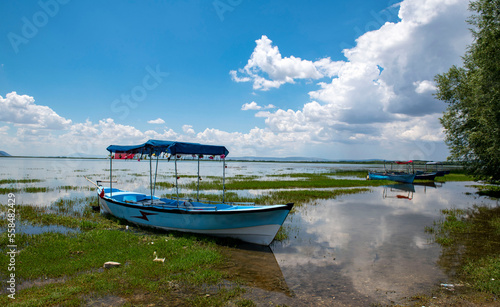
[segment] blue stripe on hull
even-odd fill
[[[371,173],[370,171],[369,175],[369,179],[372,180],[389,180],[399,182],[409,183],[413,183],[415,176],[414,174],[395,174],[375,173]]]

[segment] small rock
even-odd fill
[[[117,267],[121,265],[120,263],[112,261],[107,261],[109,262],[104,263],[103,267],[107,269],[114,267]]]

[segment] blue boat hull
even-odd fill
[[[155,197],[151,203],[151,197],[142,194],[114,189],[111,194],[109,188],[104,188],[104,196],[99,198],[101,207],[106,212],[135,224],[168,230],[180,231],[235,238],[248,242],[266,246],[270,244],[292,208],[293,204],[267,206],[250,206],[222,204],[210,204],[192,201],[176,200]],[[100,188],[97,193],[102,192]]]
[[[370,180],[389,180],[399,182],[409,183],[413,183],[415,176],[414,174],[394,173],[377,173],[369,172],[368,176]]]

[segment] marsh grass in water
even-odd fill
[[[0,185],[11,185],[8,187],[0,187],[0,194],[17,193],[21,192],[30,193],[35,193],[46,192],[50,190],[48,187],[23,187],[23,185],[30,183],[36,183],[44,181],[40,179],[32,179],[26,178],[24,179],[0,179]]]
[[[436,182],[458,181],[474,181],[474,177],[466,174],[464,173],[451,173],[444,176],[434,178]]]
[[[500,207],[475,206],[467,210],[457,209],[442,210],[443,218],[435,223],[433,227],[427,227],[426,231],[434,235],[435,241],[444,247],[439,263],[447,270],[451,271],[456,270],[458,278],[467,281],[475,290],[484,291],[496,295],[500,294]]]
[[[41,182],[44,180],[38,179],[1,179],[0,182],[0,184],[6,184],[23,183],[30,183]]]
[[[496,198],[500,198],[500,185],[474,185],[473,187],[477,188],[478,190],[477,194],[479,195],[491,197]]]
[[[234,192],[225,192],[225,202],[233,202],[237,203],[240,202],[244,203],[249,202],[264,205],[268,205],[292,203],[296,206],[300,206],[305,203],[318,199],[332,199],[342,195],[354,194],[366,192],[370,192],[370,188],[348,188],[344,189],[324,190],[297,190],[275,191],[269,192],[259,196],[253,197],[243,197]],[[206,200],[218,202],[222,201],[222,194],[215,194],[199,193],[200,201]],[[188,194],[179,194],[179,198],[192,199],[197,199],[197,193],[190,193]],[[177,195],[168,193],[170,194],[163,194],[162,197],[175,199]]]
[[[327,188],[350,187],[360,187],[379,186],[392,183],[391,181],[381,180],[375,180],[339,179],[331,178],[332,173],[298,173],[294,174],[284,174],[268,176],[269,177],[284,177],[299,178],[299,180],[260,180],[252,177],[248,179],[243,177],[233,178],[227,180],[225,184],[227,190],[241,190],[264,189],[281,189],[300,188],[304,189],[309,188]],[[219,179],[208,182],[200,182],[200,190],[218,190],[222,189],[222,180]],[[197,189],[197,182],[192,182],[188,184],[182,185],[180,187],[191,189]]]

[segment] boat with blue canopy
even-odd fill
[[[226,158],[229,152],[224,146],[199,144],[173,141],[150,140],[145,143],[137,145],[111,145],[106,148],[110,153],[110,170],[109,181],[99,181],[95,183],[99,197],[99,204],[104,212],[139,225],[169,230],[235,238],[243,241],[266,246],[270,244],[293,207],[293,203],[278,205],[258,205],[246,203],[225,203],[225,180]],[[139,156],[149,158],[150,172],[150,195],[113,188],[113,159],[129,159]],[[211,159],[221,160],[223,169],[223,189],[221,202],[201,201],[199,197],[199,181],[200,159],[207,156]],[[183,199],[179,197],[177,161],[185,156],[190,156],[198,160],[198,186],[196,199]],[[173,158],[175,165],[175,175],[176,197],[166,198],[155,196],[156,180],[158,169],[158,161],[160,156],[167,157],[169,161]],[[153,159],[157,161],[153,180]],[[103,182],[109,183],[109,187],[102,187]]]
[[[391,167],[390,170],[386,167],[386,161],[384,161],[384,172],[369,172],[367,179],[372,180],[388,180],[405,183],[412,183],[415,179],[416,175],[412,172],[411,168],[413,161],[396,161],[390,162]],[[392,168],[393,164],[405,166],[406,170],[393,170]]]

